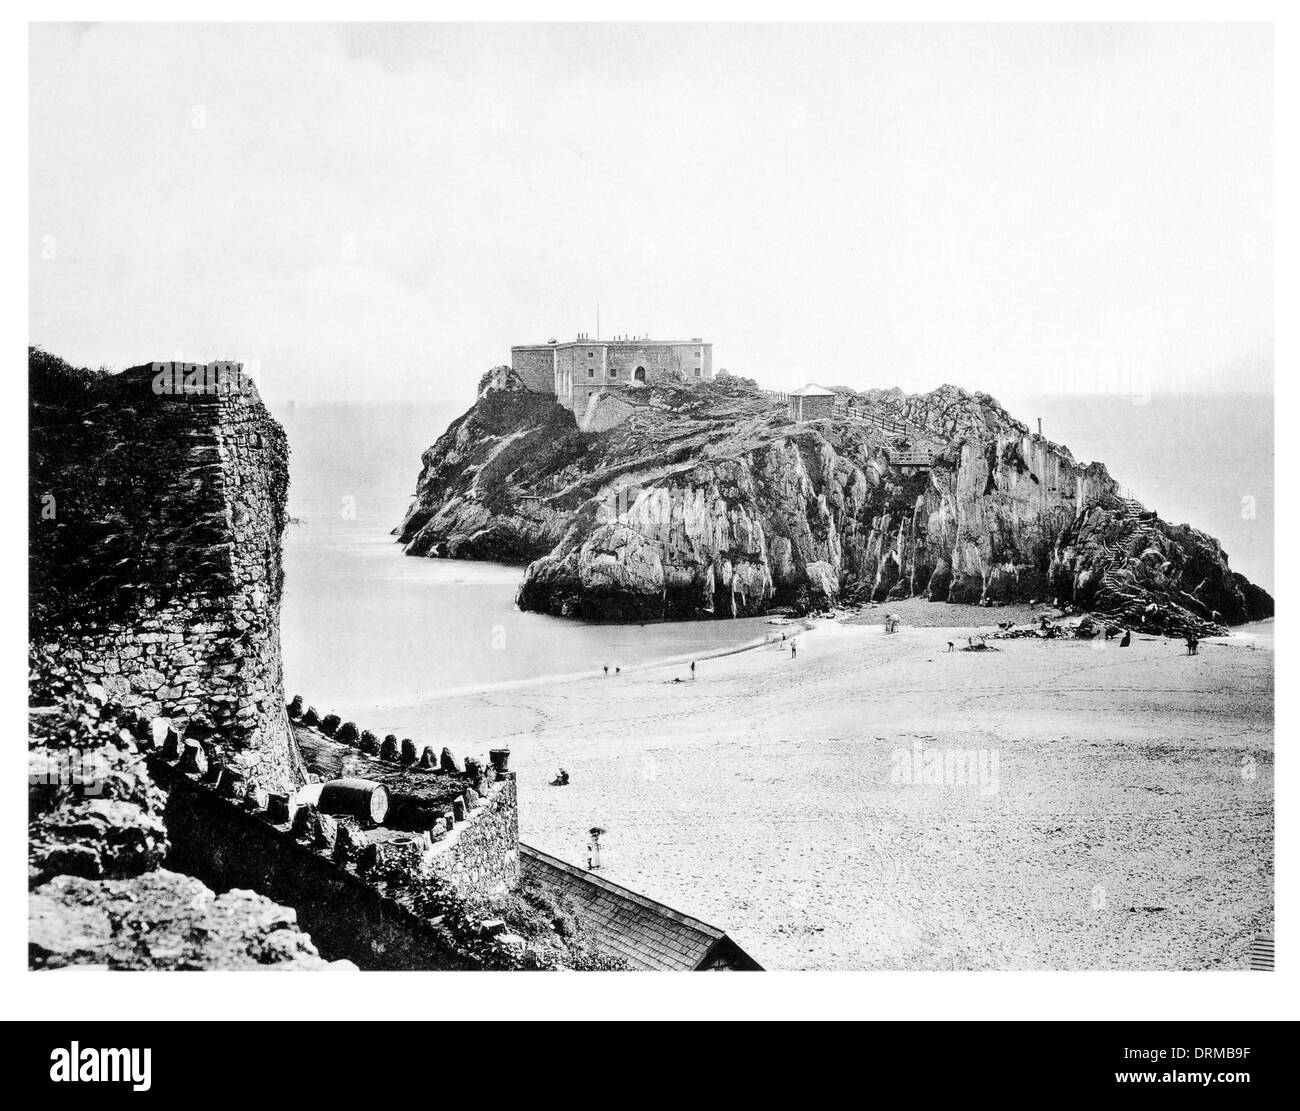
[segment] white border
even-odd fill
[[[1276,792],[1278,969],[1277,973],[954,973],[768,973],[762,976],[688,976],[661,974],[498,975],[489,990],[445,992],[460,980],[434,981],[429,974],[382,973],[342,980],[331,974],[252,978],[238,973],[178,974],[32,973],[25,970],[25,802],[19,737],[25,733],[25,551],[15,536],[4,554],[4,666],[0,678],[5,722],[13,725],[4,768],[3,917],[0,921],[0,991],[5,1019],[321,1019],[334,1017],[402,1019],[770,1018],[1009,1019],[1264,1019],[1297,1017],[1299,959],[1293,957],[1296,831],[1288,816],[1296,796],[1295,764],[1287,751],[1297,729],[1294,689],[1278,683]],[[1048,13],[1059,21],[1262,21],[1275,23],[1275,220],[1277,272],[1275,307],[1300,305],[1295,269],[1296,220],[1292,198],[1300,195],[1296,169],[1298,34],[1300,19],[1281,3],[1094,3],[1055,4]],[[466,21],[591,20],[691,21],[862,20],[864,5],[807,0],[797,5],[663,1],[654,4],[552,3],[545,7],[481,2],[441,4],[439,17]],[[16,4],[6,8],[2,72],[6,145],[11,155],[4,200],[19,242],[28,243],[26,178],[12,152],[27,151],[27,32],[21,20],[103,19],[108,6],[116,20],[173,21],[176,5],[142,1],[99,5],[80,3]],[[0,306],[14,364],[5,378],[4,434],[5,470],[25,496],[24,379],[15,360],[27,341],[27,253],[11,253]],[[1043,3],[878,3],[869,13],[873,21],[1043,21]],[[215,21],[353,20],[358,8],[337,3],[228,0],[221,4],[186,5]],[[1283,430],[1296,424],[1295,331],[1290,318],[1277,312],[1276,395]],[[367,20],[424,20],[428,4],[373,0],[362,9]],[[1290,483],[1277,482],[1276,544],[1284,552],[1297,544],[1295,518],[1280,504],[1291,499]],[[1278,441],[1281,475],[1297,473],[1293,438]],[[1290,675],[1294,654],[1286,638],[1277,638],[1279,672]],[[1290,594],[1288,576],[1278,576],[1278,604],[1285,610]]]

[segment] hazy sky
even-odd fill
[[[946,380],[991,392],[1270,389],[1272,377],[1272,39],[1267,27],[1077,26],[219,26],[35,26],[31,75],[31,340],[78,363],[119,367],[156,358],[244,358],[270,399],[467,398],[484,369],[509,360],[509,344],[594,332],[597,300],[603,332],[711,339],[716,364],[782,387],[808,381],[927,389]]]

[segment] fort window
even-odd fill
[[[594,377],[594,367],[589,367],[587,370],[588,377]]]
[[[694,376],[699,377],[701,376],[701,370],[698,366],[694,370]]]
[[[616,378],[618,374],[617,368],[610,368],[609,373],[610,378]]]
[[[646,380],[646,372],[644,366],[640,366],[635,369],[634,376],[635,380],[643,382]]]

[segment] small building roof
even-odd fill
[[[790,396],[818,396],[823,397],[830,396],[834,396],[834,391],[825,388],[814,383],[808,383],[805,386],[790,392]]]
[[[686,971],[705,969],[718,965],[739,970],[762,971],[761,966],[721,930],[521,842],[519,846],[521,875],[571,898],[597,942],[608,954],[624,959],[629,967],[637,970]]]

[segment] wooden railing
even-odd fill
[[[918,435],[917,430],[899,417],[871,408],[854,406],[837,398],[834,407],[835,415],[858,421],[891,433],[910,435]]]
[[[924,432],[895,415],[872,408],[852,405],[842,394],[834,399],[831,411],[835,417],[853,420],[891,434],[904,435],[915,438],[925,436]],[[933,452],[919,451],[895,453],[892,461],[917,466],[929,466],[933,461]],[[763,394],[776,405],[787,406],[792,396],[785,391],[763,390]]]
[[[934,455],[926,450],[914,451],[891,452],[890,459],[891,463],[895,465],[918,466],[930,467],[933,463]]]

